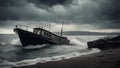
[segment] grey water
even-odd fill
[[[68,59],[75,57],[82,56],[80,55],[85,55],[93,53],[100,52],[100,50],[95,48],[93,49],[88,49],[87,46],[87,42],[90,41],[101,38],[101,37],[105,37],[103,36],[67,36],[70,41],[70,44],[72,45],[50,45],[52,46],[45,45],[41,48],[42,47],[38,47],[42,45],[37,45],[37,47],[31,47],[26,48],[22,47],[22,46],[19,39],[17,35],[13,34],[1,34],[0,37],[0,68],[5,68],[18,67],[22,66],[33,65],[37,63],[44,63],[52,61],[57,61],[61,60]]]

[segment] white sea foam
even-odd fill
[[[48,45],[43,44],[45,45],[39,45],[33,46],[35,45],[30,45],[26,47],[22,47],[25,49],[38,49],[46,46]]]
[[[16,45],[21,45],[20,40],[18,39],[14,39],[10,41],[12,42],[9,44]]]
[[[88,48],[87,43],[86,41],[82,42],[81,40],[83,39],[79,39],[75,37],[68,38],[70,39],[70,44],[77,46],[79,46],[81,50],[82,49],[87,49]]]
[[[87,43],[86,42],[82,42],[79,40],[75,38],[74,38],[70,40],[70,44],[74,45],[78,45],[82,47],[86,47],[87,49]]]
[[[90,50],[86,48],[88,48],[87,45],[87,41],[90,41],[95,39],[99,37],[95,37],[89,36],[91,37],[81,36],[72,36],[68,37],[70,40],[70,44],[73,44],[71,45],[64,45],[52,46],[48,48],[46,48],[42,50],[38,49],[38,51],[34,50],[36,51],[33,50],[32,52],[32,50],[25,53],[23,54],[29,55],[28,58],[24,59],[26,60],[20,59],[22,61],[18,61],[12,62],[13,61],[2,60],[5,62],[0,63],[0,66],[2,66],[2,68],[7,68],[7,67],[9,68],[15,66],[13,67],[18,67],[32,65],[39,63],[44,63],[54,61],[58,61],[66,59],[69,59],[74,57],[78,57],[84,55],[95,53],[100,52],[100,50],[98,49],[92,49]],[[24,52],[25,50],[22,51],[22,48],[21,47],[11,46],[7,46],[3,48],[5,50],[2,50],[2,51],[11,53],[12,54],[20,53]],[[25,47],[25,49],[33,49],[40,48],[45,46],[47,45],[39,45],[41,46],[37,45],[39,46],[33,46]],[[14,45],[18,45],[20,44],[21,46],[19,39],[13,39],[15,40],[11,40],[12,42],[10,43]],[[33,55],[35,56],[34,59],[29,59],[34,57],[32,56],[32,54]],[[48,57],[46,57],[46,54],[50,56]],[[17,50],[15,51],[13,51],[10,50]],[[27,57],[25,56],[23,55],[23,57]],[[8,52],[10,51],[11,51],[12,52]],[[17,53],[16,51],[18,51]],[[14,60],[13,58],[12,60]],[[2,49],[2,46],[1,47]],[[34,53],[36,54],[33,54]],[[42,55],[39,55],[40,54]]]
[[[87,52],[79,53],[81,52],[73,52],[68,54],[56,56],[51,57],[47,57],[41,58],[41,57],[33,59],[29,59],[16,62],[4,62],[7,63],[8,66],[8,64],[15,67],[19,67],[24,66],[33,65],[39,63],[44,63],[52,61],[58,61],[66,59],[69,59],[74,57],[78,57],[84,55],[95,53],[100,52],[100,50],[98,49],[93,49]]]
[[[0,45],[5,45],[5,43],[1,42],[0,41]]]

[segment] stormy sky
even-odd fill
[[[100,32],[120,32],[120,0],[0,0],[0,33],[13,33],[13,31],[12,31],[15,25],[26,25],[32,27],[44,27],[47,29],[51,23],[52,28],[50,29],[53,31],[60,31],[61,24],[63,21],[63,19],[65,23],[64,26],[64,30],[67,31],[83,31]]]

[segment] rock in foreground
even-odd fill
[[[107,37],[97,40],[88,42],[88,44],[87,42],[88,48],[95,48],[104,49],[115,48],[120,47],[120,35],[118,36],[111,37]]]

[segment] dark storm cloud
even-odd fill
[[[100,8],[104,9],[102,10],[103,16],[104,14],[107,19],[118,20],[120,19],[120,0],[110,0],[105,2],[103,1],[98,1],[100,5]]]
[[[120,0],[0,0],[0,17],[1,23],[0,21],[1,26],[0,27],[12,24],[16,24],[21,23],[17,21],[25,21],[21,24],[33,24],[33,23],[24,22],[27,21],[38,21],[34,24],[39,24],[38,22],[40,21],[44,21],[48,22],[45,24],[48,24],[50,22],[54,22],[56,23],[62,20],[63,19],[65,20],[67,24],[78,24],[76,25],[84,24],[88,24],[93,25],[101,29],[102,28],[112,29],[116,29],[120,28]],[[10,20],[15,21],[14,23],[8,23]]]
[[[64,4],[64,3],[69,1],[65,0],[0,0],[0,20],[45,20],[49,19],[49,15],[51,17],[56,17],[54,16],[53,16],[51,12],[48,11],[48,8],[53,6],[57,4]]]
[[[119,28],[120,30],[120,0],[108,0],[110,1],[106,0],[96,0],[96,1],[99,5],[100,9],[101,9],[99,13],[99,17],[97,18],[100,18],[101,22],[102,28],[111,28],[115,29]]]
[[[0,0],[0,20],[10,20],[8,19],[13,20],[14,20],[18,19],[20,14],[22,13],[19,13],[23,10],[21,9],[22,10],[18,9],[21,8],[25,6],[27,2],[25,1],[27,0]]]
[[[34,3],[38,5],[42,4],[45,5],[49,6],[49,7],[59,4],[65,4],[67,2],[65,1],[69,2],[66,0],[28,0],[29,2]],[[71,0],[68,1],[70,2]]]
[[[84,3],[82,10],[81,11],[80,9],[81,13],[77,15],[80,15],[79,19],[81,20],[75,19],[77,20],[84,23],[90,24],[96,26],[100,28],[106,28],[110,29],[108,28],[115,29],[120,28],[120,0],[85,0],[83,1],[87,1],[85,5]]]

